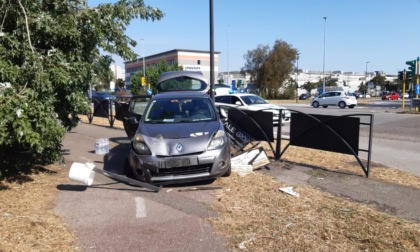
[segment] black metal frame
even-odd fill
[[[306,129],[305,133],[306,132],[315,127],[321,125],[327,128],[330,132],[338,137],[345,146],[346,146],[356,159],[363,170],[366,176],[369,177],[370,170],[371,154],[372,147],[373,119],[374,118],[373,114],[351,114],[340,116],[333,118],[342,117],[358,117],[365,116],[370,118],[369,123],[360,122],[360,125],[369,125],[368,148],[366,149],[358,149],[358,151],[367,152],[368,157],[367,160],[367,166],[365,166],[358,156],[351,147],[348,142],[344,139],[333,129],[324,122],[334,119],[326,120],[327,121],[322,121],[315,117],[309,114],[304,113],[299,111],[289,109],[290,112],[302,114],[311,118],[318,122],[318,123],[314,125],[310,128]],[[281,124],[279,124],[277,135],[276,150],[275,154],[276,160],[279,160],[283,154],[288,148],[291,145],[293,145],[293,141],[289,139],[281,137]],[[281,144],[281,139],[285,140],[289,140],[289,142],[280,154]],[[302,132],[301,136],[305,132]]]

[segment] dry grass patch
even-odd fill
[[[352,174],[356,174],[361,176],[365,176],[365,174],[354,156],[343,154],[294,146],[289,146],[285,153],[283,154],[282,159],[284,161],[307,166],[312,166],[330,171],[348,172]],[[376,179],[400,185],[404,185],[414,187],[420,190],[420,177],[414,175],[394,168],[388,167],[382,164],[371,162],[369,178]],[[266,151],[267,155],[273,157],[271,150],[266,143],[261,143],[261,145]],[[289,141],[282,141],[282,148],[284,148]],[[366,160],[362,160],[365,164],[366,167]]]
[[[385,214],[365,205],[352,202],[306,186],[295,187],[295,191],[299,192],[301,196],[295,197],[281,192],[277,189],[288,185],[258,173],[254,173],[241,178],[235,174],[230,177],[220,179],[216,182],[225,188],[222,193],[216,195],[218,200],[213,204],[213,208],[222,214],[218,217],[210,220],[217,231],[230,239],[228,247],[233,250],[262,251],[404,251],[420,251],[420,224],[407,221]]]
[[[77,251],[78,249],[74,245],[75,238],[64,221],[53,212],[54,198],[58,190],[56,186],[67,181],[65,171],[62,167],[53,165],[43,168],[34,168],[31,175],[22,175],[9,179],[9,181],[0,181],[0,251]]]

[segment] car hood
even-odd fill
[[[146,143],[154,155],[168,156],[181,155],[192,153],[202,152],[206,150],[209,143],[214,134],[218,129],[223,127],[219,121],[212,121],[210,122],[178,123],[168,124],[142,124],[139,128],[138,132],[142,135]]]

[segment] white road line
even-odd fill
[[[145,203],[143,198],[139,197],[137,197],[135,198],[136,206],[136,218],[145,218],[147,216]]]

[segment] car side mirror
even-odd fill
[[[235,105],[242,105],[240,101],[237,101],[236,100]]]
[[[219,108],[220,116],[223,118],[227,118],[228,116],[227,112],[226,111],[224,108]]]

